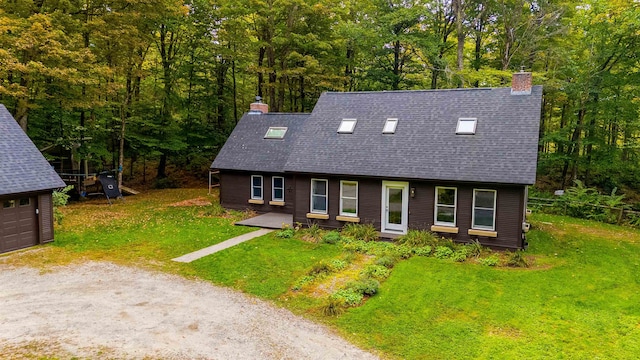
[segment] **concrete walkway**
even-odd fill
[[[173,259],[172,260],[177,262],[188,263],[192,262],[205,256],[209,255],[236,245],[243,242],[253,239],[274,231],[270,229],[259,229],[259,230],[238,236],[236,237],[211,246]]]

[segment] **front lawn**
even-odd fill
[[[128,265],[142,266],[202,279],[250,293],[332,326],[353,342],[390,358],[427,359],[505,358],[629,359],[640,355],[640,230],[558,216],[535,214],[532,219],[534,229],[528,235],[530,247],[526,254],[532,266],[528,268],[488,267],[475,261],[459,262],[427,256],[416,256],[397,262],[386,281],[382,279],[378,294],[336,316],[325,316],[321,310],[327,298],[321,290],[338,282],[340,277],[357,276],[360,269],[375,260],[371,255],[354,255],[341,244],[320,244],[294,239],[282,239],[271,233],[188,264],[174,263],[170,259],[253,230],[231,224],[248,214],[221,211],[215,197],[208,197],[203,190],[163,190],[128,199],[110,207],[99,201],[71,205],[65,209],[64,224],[56,228],[56,243],[3,260],[17,264],[43,266],[86,260],[105,260]],[[296,290],[316,267],[343,262],[342,270],[325,274]],[[204,199],[214,204],[197,204],[196,198]]]

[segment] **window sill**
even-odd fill
[[[473,229],[469,229],[468,232],[469,235],[483,236],[486,237],[497,237],[497,232],[493,231],[483,230]]]
[[[349,216],[336,216],[336,218],[334,218],[338,221],[349,222],[359,223],[360,222],[360,218],[359,217]]]
[[[306,218],[313,219],[320,219],[325,220],[329,219],[329,215],[327,214],[310,213],[306,213]]]
[[[253,204],[260,204],[260,205],[264,204],[264,200],[254,199],[250,199],[249,198],[248,203]]]
[[[283,201],[269,201],[269,205],[278,206],[285,206],[285,202]]]
[[[433,232],[450,233],[454,234],[458,234],[459,230],[458,227],[449,226],[433,225],[431,227],[431,231]]]

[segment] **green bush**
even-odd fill
[[[432,233],[428,231],[422,230],[409,230],[406,235],[404,235],[396,239],[397,244],[403,244],[412,247],[422,247],[428,245],[434,245],[438,241],[436,236]]]
[[[312,282],[316,279],[316,277],[311,275],[306,275],[302,277],[293,285],[292,289],[295,291],[301,290],[304,286]]]
[[[429,245],[421,247],[414,248],[414,254],[418,256],[430,256],[432,251],[432,250],[431,246],[427,246]]]
[[[364,297],[362,294],[351,289],[342,289],[333,294],[330,298],[333,298],[335,301],[340,302],[348,306],[355,306],[359,305],[362,301]]]
[[[332,244],[336,244],[337,243],[341,240],[341,236],[339,232],[337,231],[330,231],[325,234],[322,238],[322,243]]]
[[[381,265],[377,265],[373,264],[375,265],[370,265],[366,267],[362,270],[361,275],[363,277],[367,277],[379,280],[383,280],[385,279],[390,275],[391,271],[387,268]]]
[[[343,227],[342,231],[342,235],[352,237],[353,239],[360,240],[367,242],[377,240],[379,237],[377,232],[373,225],[369,224],[363,224],[349,223]]]
[[[347,290],[352,290],[363,295],[370,296],[375,295],[378,291],[380,284],[377,280],[369,278],[364,278],[357,281],[349,283],[346,287]]]
[[[466,260],[467,256],[467,251],[465,248],[461,248],[453,252],[452,256],[451,254],[451,259],[457,262],[463,262]]]
[[[328,298],[326,303],[322,307],[322,313],[326,316],[337,316],[343,313],[344,309],[344,301],[341,299],[333,296]]]
[[[464,246],[466,247],[468,256],[477,257],[475,258],[479,257],[484,250],[484,248],[480,243],[478,240],[475,240],[470,243]]]
[[[330,261],[329,265],[333,272],[339,271],[342,270],[347,267],[348,263],[347,261],[339,259],[334,259]]]
[[[478,259],[479,263],[485,266],[489,266],[493,267],[498,265],[499,263],[499,259],[497,256],[493,255],[490,256],[485,258],[482,258]]]
[[[66,206],[70,197],[68,193],[72,188],[73,190],[73,185],[69,185],[58,191],[53,191],[52,195],[52,199],[54,215],[54,219],[58,225],[61,225],[62,221],[64,217],[63,213],[60,211],[59,207]]]
[[[323,261],[322,261],[313,265],[311,269],[309,270],[307,274],[313,276],[318,276],[328,274],[332,272],[332,269],[330,265]]]
[[[386,267],[387,268],[393,268],[397,261],[396,257],[392,255],[385,255],[381,257],[380,257],[375,260],[374,264]]]
[[[524,255],[524,251],[518,250],[516,251],[510,252],[506,261],[506,265],[512,267],[528,267],[528,263]]]
[[[303,236],[302,234],[303,239],[310,242],[317,243],[323,238],[324,230],[319,227],[319,225],[314,223],[314,224],[310,225],[308,228],[303,230]]]
[[[396,246],[395,252],[397,253],[399,257],[403,259],[407,259],[412,257],[414,253],[412,248],[406,245],[398,245],[400,246]]]
[[[451,257],[454,253],[454,252],[450,247],[444,246],[437,246],[434,253],[434,256],[439,259],[445,259]]]
[[[282,238],[286,239],[293,238],[293,237],[295,234],[295,230],[291,228],[287,228],[276,232],[276,234],[275,234],[278,238]]]

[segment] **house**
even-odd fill
[[[53,226],[53,214],[52,191],[57,188],[64,187],[65,183],[61,179],[4,106],[0,104],[0,253],[6,252],[53,241],[54,237]]]
[[[254,103],[250,112],[245,114],[212,164],[212,168],[220,171],[220,199],[223,206],[234,209],[252,209],[258,212],[283,212],[293,214],[293,222],[314,223],[326,228],[339,228],[350,222],[373,224],[385,238],[406,233],[408,229],[426,229],[461,242],[477,241],[494,248],[520,249],[525,247],[527,186],[535,183],[538,136],[542,98],[542,87],[532,86],[531,73],[515,73],[511,88],[480,88],[443,90],[323,93],[311,114],[268,114],[265,104]]]

